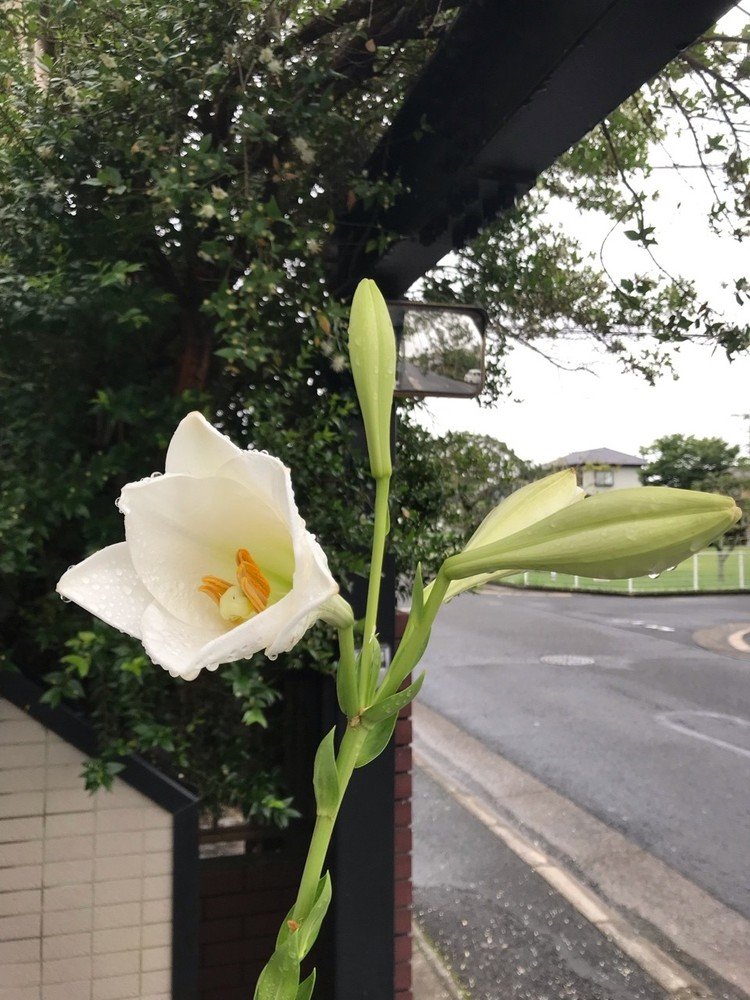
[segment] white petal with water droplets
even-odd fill
[[[231,441],[212,426],[198,411],[189,414],[180,422],[169,444],[165,462],[165,472],[170,473],[180,473],[198,477],[213,476],[219,467],[242,453]]]
[[[56,589],[64,597],[74,602],[112,626],[136,638],[141,638],[141,620],[144,612],[153,599],[138,577],[130,557],[127,543],[121,542],[100,550],[67,571],[60,580]]]
[[[294,570],[295,554],[290,534],[279,513],[252,495],[237,481],[215,476],[203,478],[167,474],[157,479],[149,479],[124,487],[120,505],[125,517],[125,532],[133,564],[142,581],[156,600],[176,618],[190,624],[213,625],[217,610],[212,601],[197,590],[203,576],[211,575],[233,582],[235,578],[235,556],[238,548],[247,548],[272,585],[271,601],[278,600],[289,591]]]

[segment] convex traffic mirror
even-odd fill
[[[402,301],[389,301],[388,306],[398,342],[396,396],[411,397],[442,396],[471,398],[480,394],[484,383],[484,355],[487,318],[485,311],[477,306],[460,306]]]

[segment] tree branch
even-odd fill
[[[750,95],[747,94],[731,80],[729,80],[712,67],[704,63],[687,53],[683,52],[679,57],[693,69],[698,72],[704,72],[716,79],[719,83],[739,96],[746,104],[750,104]]]

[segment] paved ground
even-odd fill
[[[420,699],[497,753],[526,770],[743,915],[750,916],[750,880],[746,877],[750,838],[750,659],[704,649],[692,642],[694,631],[750,620],[750,597],[625,598],[583,595],[563,596],[494,590],[483,596],[463,595],[442,610],[424,664],[430,669]]]
[[[750,829],[747,784],[750,770],[750,653],[728,643],[740,624],[750,623],[750,597],[638,599],[497,592],[453,601],[437,625],[427,660],[430,671],[416,712],[417,758],[429,771],[416,773],[415,814],[415,916],[434,946],[431,963],[418,945],[414,1000],[456,1000],[460,995],[451,979],[434,979],[435,950],[443,956],[465,994],[475,1000],[611,1000],[645,998],[733,1000],[750,995],[750,933],[747,864]]]
[[[418,845],[414,858],[415,914],[417,921],[473,1000],[651,1000],[666,1000],[667,994],[540,877],[430,778],[416,771],[414,812],[415,839]],[[435,1000],[446,993],[441,984],[424,982],[424,969],[417,964],[415,1000]]]

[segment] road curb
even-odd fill
[[[412,925],[413,944],[415,953],[413,991],[414,1000],[470,1000],[467,994],[459,988],[442,960],[417,923],[413,920]],[[425,969],[419,970],[419,958],[423,960]]]
[[[708,988],[665,952],[630,926],[600,897],[571,873],[564,869],[517,830],[513,829],[496,814],[469,792],[447,779],[427,762],[423,755],[415,751],[415,763],[465,809],[475,817],[542,878],[577,911],[637,964],[671,997],[681,1000],[711,1000],[712,995]]]
[[[651,945],[657,966],[663,963],[664,988],[674,997],[706,996],[711,994],[750,997],[749,922],[661,860],[629,841],[625,836],[495,752],[438,713],[421,703],[415,706],[415,758],[428,765],[429,773],[461,803],[543,877],[545,864],[549,883],[562,877],[553,870],[573,879],[581,911],[593,924],[606,923],[623,938],[622,949],[641,965],[638,955],[650,961],[651,952],[641,952],[641,943]]]

